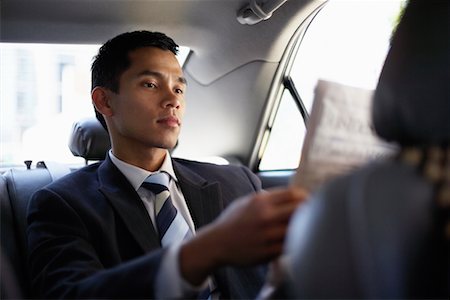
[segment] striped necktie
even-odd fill
[[[151,175],[143,182],[142,186],[148,189],[155,194],[155,203],[154,201],[156,220],[156,226],[158,230],[161,243],[163,247],[170,245],[173,243],[178,243],[182,241],[186,238],[191,237],[192,233],[185,219],[177,210],[173,204],[171,199],[169,189],[168,191],[169,178],[168,174],[161,172]]]
[[[170,245],[173,243],[179,243],[185,239],[190,237],[193,235],[185,219],[177,210],[173,204],[168,188],[169,180],[169,175],[166,173],[160,172],[155,174],[150,175],[142,184],[143,187],[148,189],[155,194],[155,206],[156,224],[161,242],[162,247]],[[210,299],[211,291],[209,286],[196,295],[196,299]]]

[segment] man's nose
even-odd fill
[[[172,107],[177,109],[181,106],[180,99],[179,100],[180,95],[177,93],[171,88],[167,88],[164,96],[163,105],[165,107]]]

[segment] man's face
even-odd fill
[[[186,84],[181,68],[175,56],[172,52],[153,47],[146,47],[137,49],[129,53],[131,65],[119,78],[119,94],[110,93],[110,104],[113,110],[113,114],[110,119],[116,146],[123,147],[137,147],[144,150],[148,148],[164,148],[169,149],[174,147],[178,138],[185,107],[184,95]]]

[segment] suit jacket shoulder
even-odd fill
[[[219,165],[177,158],[173,158],[174,168],[176,172],[183,172],[182,175],[183,179],[190,181],[197,181],[202,182],[201,178],[210,181],[217,181],[226,184],[236,184],[236,182],[240,182],[244,185],[250,185],[255,192],[261,190],[261,183],[258,177],[245,166],[231,165]]]

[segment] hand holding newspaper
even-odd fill
[[[301,186],[312,192],[321,184],[335,176],[346,172],[371,160],[390,155],[396,147],[379,139],[372,130],[371,121],[371,104],[373,91],[360,88],[351,87],[319,79],[315,92],[315,97],[310,117],[308,123],[308,128],[302,152],[300,163],[296,174],[293,179],[292,184]]]

